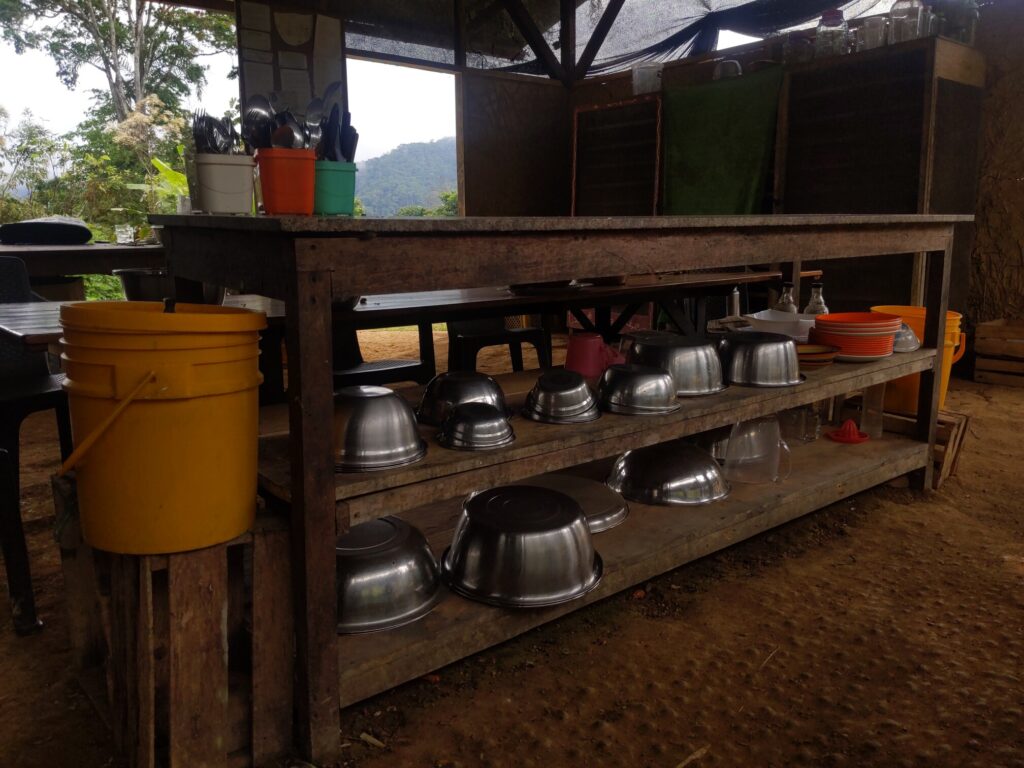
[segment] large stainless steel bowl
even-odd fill
[[[654,505],[693,505],[706,504],[726,497],[730,489],[719,465],[711,455],[697,447],[679,440],[626,452],[616,460],[607,481],[609,486],[629,500]]]
[[[442,558],[442,574],[452,590],[470,599],[505,607],[528,608],[554,605],[576,599],[596,587],[602,575],[602,560],[594,550],[584,514],[578,503],[566,494],[545,488],[523,485],[493,487],[466,499],[450,547]]]
[[[795,342],[792,338],[779,334],[760,332],[737,332],[726,335],[720,345],[727,362],[727,378],[731,383],[764,387],[781,387],[797,385],[804,380],[799,371],[799,361]]]
[[[677,335],[653,335],[634,339],[627,361],[666,370],[672,376],[678,396],[699,396],[717,393],[724,389],[722,367],[715,343],[706,339],[692,339]]]
[[[438,441],[443,447],[461,450],[490,450],[510,444],[515,438],[513,429],[504,411],[489,403],[479,402],[469,402],[455,407],[448,415],[437,437]]]
[[[616,364],[608,367],[603,374],[598,386],[598,404],[601,409],[614,413],[637,415],[660,415],[678,410],[680,406],[676,400],[675,384],[670,374],[663,369],[633,364]]]
[[[487,403],[502,411],[507,412],[504,396],[499,384],[491,377],[483,373],[464,371],[453,371],[440,374],[432,379],[426,387],[417,411],[417,418],[421,423],[440,427],[448,415],[456,406],[473,402]]]
[[[338,538],[336,546],[338,616],[337,630],[342,633],[361,633],[398,627],[424,617],[440,600],[440,579],[436,560],[422,533],[404,521],[394,517],[386,517],[354,526],[348,533]]]
[[[551,473],[524,479],[520,484],[547,488],[564,493],[574,499],[582,508],[591,534],[599,533],[610,529],[622,523],[628,515],[628,505],[622,496],[600,481],[562,473]]]
[[[575,423],[593,420],[599,416],[594,395],[584,379],[578,372],[562,369],[555,369],[543,372],[533,388],[527,396],[522,415],[535,420],[556,423]]]
[[[372,471],[402,466],[420,460],[426,453],[426,443],[420,437],[412,408],[404,399],[389,389],[376,386],[353,386],[340,389],[335,395],[334,429],[335,433],[335,468],[341,471]]]

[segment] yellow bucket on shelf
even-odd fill
[[[83,302],[61,307],[63,354],[75,450],[61,470],[76,469],[82,536],[95,548],[124,554],[150,554],[188,551],[228,541],[252,526],[256,500],[259,366],[259,331],[267,326],[264,314],[242,309],[208,305],[179,304],[169,313],[160,302]]]
[[[944,407],[950,378],[952,365],[962,357],[966,349],[965,336],[961,331],[962,314],[949,310],[946,317],[945,338],[945,347],[940,378],[940,393],[939,408]],[[885,411],[907,414],[916,414],[918,409],[918,401],[920,374],[913,374],[887,383],[885,398]],[[913,329],[918,338],[923,340],[927,308],[919,306],[880,305],[871,307],[871,311],[876,312],[897,315]]]

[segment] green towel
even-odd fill
[[[754,73],[695,86],[666,91],[664,97],[665,155],[663,213],[677,215],[721,215],[762,213],[765,188],[774,151],[777,109],[783,74],[781,66]]]

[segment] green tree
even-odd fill
[[[104,74],[108,90],[96,92],[102,117],[124,121],[147,95],[154,94],[172,110],[176,110],[193,89],[200,93],[206,81],[202,57],[235,48],[233,19],[229,15],[184,9],[144,0],[0,0],[0,34],[20,52],[30,48],[44,51],[55,61],[58,77],[68,89],[76,87],[82,67],[91,67]]]
[[[433,217],[458,216],[458,193],[454,190],[447,190],[439,193],[441,205],[433,209],[429,209],[421,205],[410,205],[399,208],[396,213],[396,216],[417,217]]]
[[[41,185],[60,171],[67,159],[66,148],[63,142],[51,133],[26,109],[17,125],[12,126],[9,113],[0,106],[0,222],[12,221],[45,214],[45,207],[37,193]]]

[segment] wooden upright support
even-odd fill
[[[334,573],[336,531],[331,423],[321,415],[333,413],[331,272],[301,271],[295,273],[287,295],[290,424],[292,495],[291,529],[297,663],[296,698],[299,750],[306,759],[319,764],[333,763],[339,755],[339,683],[336,644],[336,596],[334,579],[323,576]]]

